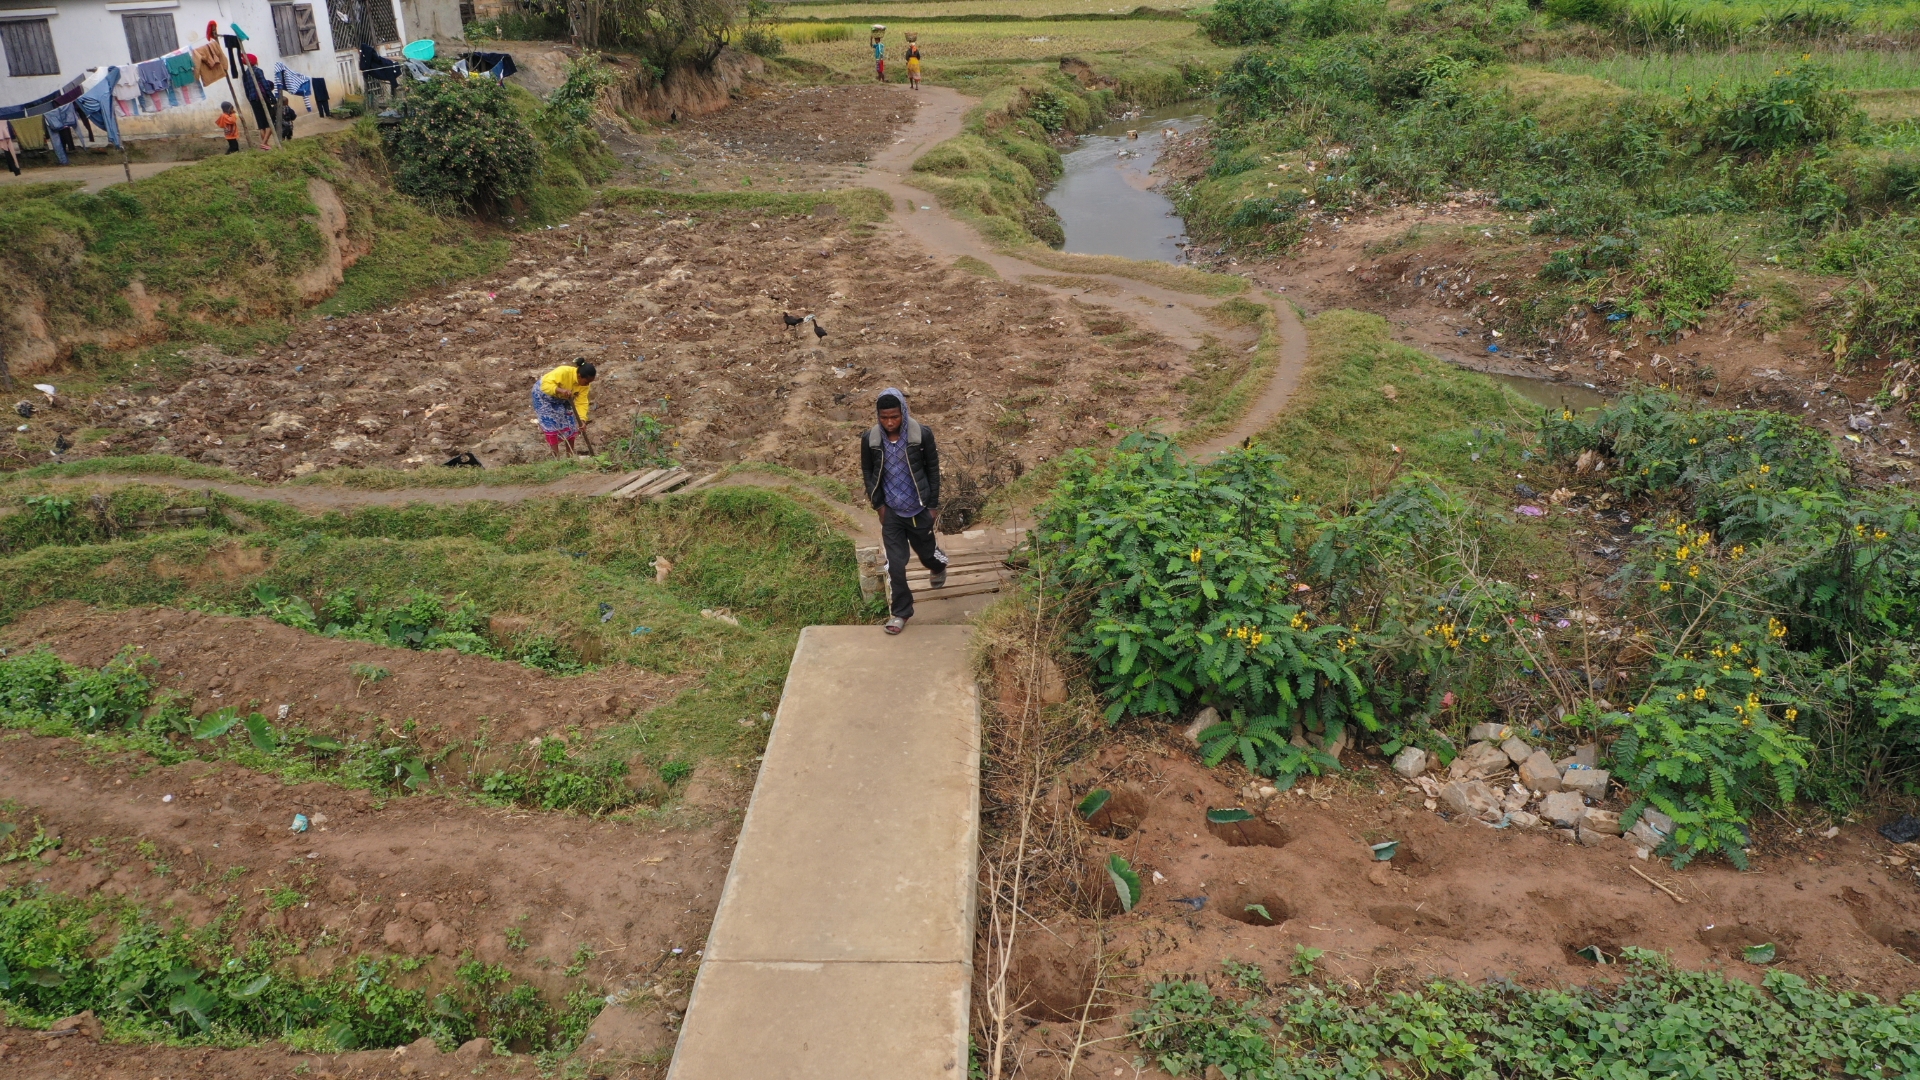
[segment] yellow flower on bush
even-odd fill
[[[1757,666],[1754,666],[1749,669],[1751,675],[1755,678],[1760,678],[1764,677],[1764,673],[1763,669]]]
[[[1697,578],[1701,572],[1699,565],[1694,565],[1689,567],[1688,568],[1688,576],[1691,578]]]
[[[1296,612],[1289,623],[1290,627],[1299,631],[1304,631],[1308,629],[1308,622],[1304,612]]]
[[[1790,707],[1785,710],[1785,718],[1790,722],[1797,720],[1798,714],[1797,708]]]
[[[1729,652],[1733,655],[1740,655],[1741,647],[1738,643],[1734,643],[1729,646]]]
[[[1693,691],[1693,698],[1697,701],[1703,701],[1707,696],[1707,690],[1703,687],[1696,687]]]
[[[1744,545],[1735,545],[1730,551],[1730,557],[1735,560],[1740,559],[1745,553],[1745,549]]]
[[[1769,635],[1774,638],[1784,638],[1787,633],[1787,626],[1775,618],[1769,617]]]
[[[1763,475],[1769,474],[1771,470],[1771,466],[1768,464],[1763,464],[1759,466],[1759,472]]]
[[[1682,545],[1677,549],[1675,554],[1677,561],[1684,562],[1689,558],[1692,552],[1690,547],[1686,545]]]
[[[1670,592],[1672,587],[1669,582],[1661,582],[1659,585],[1659,591],[1664,592]]]
[[[1191,552],[1189,556],[1190,560],[1196,564],[1200,564],[1203,554],[1201,547],[1196,546]]]

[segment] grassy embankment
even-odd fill
[[[754,733],[736,722],[774,708],[798,627],[861,618],[851,543],[781,494],[752,487],[725,487],[653,504],[580,499],[385,508],[307,515],[277,503],[145,484],[109,488],[106,519],[88,510],[86,487],[17,481],[3,496],[12,512],[0,519],[1,621],[57,599],[114,605],[166,604],[272,617],[300,626],[297,598],[322,613],[330,598],[349,596],[348,612],[375,613],[425,594],[479,629],[471,648],[564,672],[582,664],[632,664],[660,674],[696,674],[695,686],[629,725],[607,732],[583,753],[605,763],[641,756],[657,769],[671,760],[695,761],[754,751]],[[136,528],[135,521],[162,521],[162,510],[206,507],[198,528]],[[490,617],[521,616],[527,640],[491,640],[483,629]],[[656,585],[651,562],[660,555],[675,565],[666,585]],[[740,619],[738,628],[698,612],[727,607]],[[234,559],[232,545],[254,549],[254,558]],[[602,623],[603,603],[614,615]]]
[[[1216,158],[1203,178],[1175,194],[1196,236],[1253,251],[1282,250],[1301,236],[1310,222],[1391,202],[1486,190],[1512,218],[1507,227],[1433,233],[1426,240],[1467,247],[1476,263],[1532,257],[1500,306],[1478,305],[1471,313],[1523,340],[1549,336],[1577,309],[1606,313],[1615,336],[1646,334],[1668,343],[1719,308],[1745,300],[1770,300],[1767,319],[1805,320],[1841,362],[1890,361],[1886,405],[1907,397],[1920,315],[1920,257],[1915,212],[1920,193],[1920,83],[1911,48],[1855,37],[1794,36],[1784,23],[1756,28],[1732,54],[1634,49],[1630,44],[1652,5],[1533,14],[1501,5],[1458,4],[1402,11],[1346,2],[1318,15],[1275,0],[1240,0],[1217,6],[1208,27],[1220,38],[1254,46],[1220,79]]]
[[[430,212],[393,190],[384,150],[369,119],[350,130],[296,141],[280,151],[213,157],[89,195],[62,181],[0,190],[0,234],[14,239],[0,251],[0,303],[10,314],[0,325],[15,363],[67,360],[59,381],[70,393],[104,382],[136,382],[135,363],[148,372],[178,367],[180,345],[204,341],[232,351],[283,339],[292,319],[310,307],[295,282],[322,258],[326,245],[308,182],[328,183],[347,213],[346,245],[364,252],[316,310],[327,315],[383,307],[424,288],[484,273],[503,262],[509,244],[495,225]],[[514,225],[528,228],[568,217],[584,206],[610,162],[595,142],[567,151],[546,148],[536,181],[519,205]],[[537,99],[515,88],[514,105],[529,120],[540,106]],[[45,324],[37,343],[27,337],[29,311]]]

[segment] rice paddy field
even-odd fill
[[[889,57],[896,57],[903,47],[905,33],[916,33],[923,53],[926,80],[976,93],[984,82],[997,81],[1007,67],[1059,60],[1066,56],[1212,57],[1223,67],[1237,51],[1215,48],[1191,22],[1154,19],[996,22],[917,22],[866,6],[844,10],[861,12],[888,26]],[[778,31],[788,42],[787,55],[849,74],[866,74],[872,70],[872,54],[864,31],[836,40],[794,41],[829,28],[806,24],[783,24]]]
[[[1552,72],[1601,78],[1630,90],[1682,94],[1718,84],[1727,87],[1763,82],[1778,72],[1809,61],[1823,65],[1834,73],[1836,87],[1849,90],[1899,90],[1920,88],[1920,51],[1909,49],[1890,50],[1772,49],[1757,51],[1630,54],[1622,53],[1602,58],[1564,57],[1543,65]]]
[[[939,17],[997,16],[1039,19],[1064,15],[1124,15],[1139,9],[1139,3],[1116,3],[1112,0],[875,0],[858,4],[796,2],[785,5],[786,18],[815,19],[873,18],[884,23],[891,19]],[[1201,7],[1207,0],[1154,0],[1148,6],[1157,12],[1182,11]]]

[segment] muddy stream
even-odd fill
[[[1205,102],[1185,101],[1102,125],[1079,139],[1076,148],[1062,155],[1065,171],[1044,200],[1061,218],[1066,240],[1064,250],[1071,253],[1116,255],[1141,260],[1183,262],[1187,240],[1185,226],[1172,204],[1156,187],[1159,179],[1151,173],[1169,139],[1191,132],[1205,121]]]

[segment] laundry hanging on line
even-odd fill
[[[31,115],[41,115],[77,100],[84,91],[85,74],[76,77],[57,91],[18,105],[0,106],[0,120],[18,119]]]

